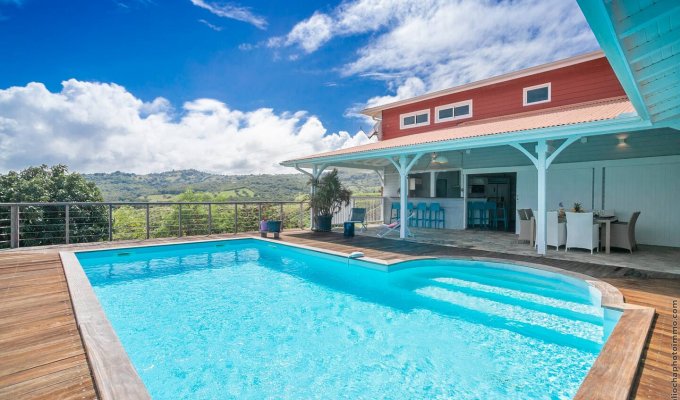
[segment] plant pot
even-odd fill
[[[315,231],[320,232],[330,232],[332,227],[332,216],[327,216],[321,215],[315,217],[316,227]]]

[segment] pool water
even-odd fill
[[[405,265],[413,266],[389,273],[364,267],[369,263],[252,239],[77,253],[78,257],[105,312],[153,399],[281,398],[300,399],[400,399],[411,398],[444,399],[567,399],[573,396],[595,360],[618,315],[603,311],[585,283],[563,276],[488,263],[445,260],[416,261]]]

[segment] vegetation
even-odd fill
[[[62,164],[51,167],[42,165],[38,167],[31,167],[19,172],[11,171],[5,175],[0,174],[0,202],[103,202],[102,194],[95,184],[84,179],[80,174],[68,172],[68,168]],[[63,243],[66,229],[66,211],[64,206],[47,206],[45,207],[24,207],[21,211],[21,246],[29,246]],[[70,206],[69,211],[69,227],[71,243],[100,240],[108,231],[108,220],[105,208],[100,206]],[[9,222],[10,210],[3,207],[0,211],[0,241],[4,242],[9,240]]]
[[[306,177],[302,174],[229,176],[210,174],[193,170],[173,171],[157,174],[140,175],[123,173],[81,175],[77,173],[70,173],[65,165],[50,167],[44,165],[0,176],[0,202],[88,202],[133,201],[202,203],[209,202],[257,201],[263,203],[253,204],[223,205],[183,204],[181,208],[177,205],[158,204],[149,206],[149,237],[165,237],[220,233],[252,231],[257,229],[260,217],[271,219],[282,219],[284,228],[290,228],[309,225],[309,209],[301,206],[300,202],[307,199],[309,190]],[[56,244],[64,243],[66,228],[66,212],[64,206],[21,207],[21,246]],[[109,206],[69,206],[69,238],[71,243],[108,240]],[[111,208],[112,216],[112,239],[142,239],[147,237],[147,205],[116,205]],[[331,179],[345,183],[347,196],[350,189],[366,195],[376,195],[381,185],[374,174],[333,172],[323,175],[322,181]],[[0,207],[0,247],[8,247],[10,238],[10,207]],[[322,206],[324,212],[334,212],[335,207]],[[287,201],[298,203],[280,204],[266,202]],[[236,208],[239,217],[235,223]],[[208,223],[210,211],[212,223]]]
[[[190,189],[195,193],[204,192],[212,194],[226,200],[246,200],[291,201],[298,200],[308,193],[307,178],[304,174],[256,175],[220,175],[191,170],[182,170],[142,175],[120,172],[83,175],[86,179],[96,184],[101,190],[105,201],[177,201],[179,195]],[[380,192],[380,181],[374,173],[341,172],[339,177],[346,187],[356,194],[374,195]]]
[[[315,210],[315,214],[319,216],[331,217],[349,203],[352,192],[343,185],[338,176],[338,170],[334,168],[331,172],[324,174],[317,180],[310,180],[309,184],[315,187],[315,191],[310,197],[310,207]]]

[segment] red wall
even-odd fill
[[[408,135],[450,127],[465,122],[542,109],[626,95],[605,57],[558,69],[475,89],[443,96],[382,111],[383,140]],[[469,100],[473,100],[473,117],[464,119],[439,123],[435,123],[434,109],[438,106]],[[523,88],[551,82],[551,102],[523,107]],[[430,108],[430,125],[400,130],[399,114],[422,110]]]

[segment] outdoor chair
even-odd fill
[[[379,227],[376,235],[380,238],[384,238],[389,234],[393,232],[399,232],[401,225],[400,220],[396,220],[396,221],[389,224],[383,224]],[[406,231],[407,236],[413,236],[407,226]],[[412,215],[407,216],[407,220],[411,219]]]
[[[495,220],[495,224],[494,228],[498,229],[498,223],[501,222],[503,223],[503,227],[505,231],[508,231],[509,227],[507,212],[507,209],[504,207],[498,207],[495,212],[494,218]]]
[[[551,211],[546,213],[547,232],[546,233],[546,244],[549,246],[554,246],[558,251],[560,246],[566,245],[567,241],[567,226],[565,222],[559,222],[559,217],[557,211]]]
[[[350,219],[344,222],[349,222],[361,224],[361,231],[363,232],[367,230],[367,227],[365,223],[366,215],[366,209],[364,208],[352,208],[351,211]]]
[[[416,208],[415,221],[415,227],[429,227],[429,211],[427,205],[422,202],[417,204]]]
[[[641,212],[637,211],[633,213],[629,222],[615,222],[611,224],[610,233],[611,231],[610,247],[622,248],[629,250],[632,255],[633,250],[637,250],[637,243],[635,237],[635,228],[637,220]]]
[[[407,226],[414,226],[414,224],[417,224],[417,218],[414,205],[414,204],[410,202],[408,203],[407,204],[407,211],[409,215],[407,221]]]
[[[520,229],[518,237],[518,242],[529,242],[532,246],[535,241],[535,220],[533,217],[533,212],[529,209],[519,209],[518,212],[520,220],[519,219]]]
[[[439,203],[431,203],[429,211],[429,225],[434,228],[438,228],[441,223],[441,229],[445,229],[445,210],[441,207]]]
[[[481,227],[485,222],[484,214],[485,212],[484,207],[484,203],[476,201],[469,201],[467,209],[468,223],[468,227],[473,227],[477,226]]]
[[[488,201],[482,204],[481,210],[483,214],[483,221],[484,225],[488,228],[497,228],[497,205],[495,201]]]
[[[593,254],[593,249],[597,249],[599,253],[599,224],[594,223],[593,212],[583,213],[566,212],[567,228],[566,252],[570,248],[576,248],[589,249]]]

